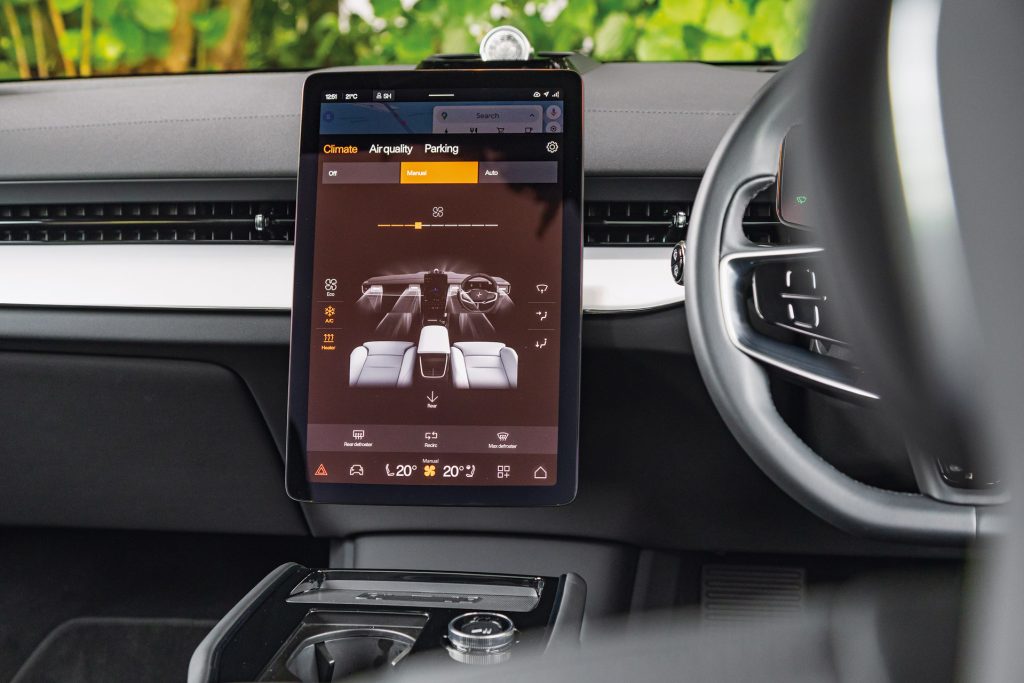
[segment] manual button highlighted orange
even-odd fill
[[[401,162],[401,184],[476,184],[478,180],[478,161],[470,162]]]

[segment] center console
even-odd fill
[[[298,181],[285,488],[294,499],[309,503],[412,505],[532,506],[569,504],[576,494],[578,450],[582,242],[582,81],[578,75],[553,62],[542,68],[313,73],[303,90]],[[193,654],[189,683],[244,681],[329,682],[376,670],[491,665],[579,644],[586,588],[580,576],[315,569],[289,563],[273,571],[224,617]]]
[[[438,324],[423,325],[420,331],[417,353],[420,373],[423,379],[441,379],[445,377],[448,371],[451,349],[448,331],[444,325]]]
[[[427,666],[454,669],[474,665],[498,665],[515,658],[578,646],[587,587],[576,574],[548,577],[468,573],[343,570],[315,570],[289,563],[273,571],[224,617],[195,651],[189,670],[189,683],[214,683],[232,681],[280,681],[314,683],[345,680],[350,675],[378,670],[409,669]]]

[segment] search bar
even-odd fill
[[[466,105],[438,106],[433,109],[433,134],[479,133],[543,133],[543,108],[539,105]]]

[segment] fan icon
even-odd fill
[[[546,150],[550,153],[554,153],[558,151],[559,147],[558,143],[555,141],[549,141],[546,146]]]
[[[425,477],[434,477],[436,473],[436,469],[435,465],[429,464],[424,466],[423,473]]]

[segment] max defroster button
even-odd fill
[[[509,661],[515,641],[515,628],[513,622],[503,614],[488,612],[471,612],[456,617],[449,623],[447,636],[448,642],[446,648],[452,659],[464,664],[495,664]]]

